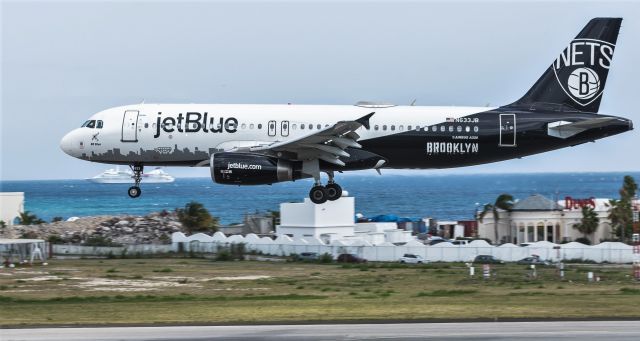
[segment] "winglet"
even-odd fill
[[[360,124],[366,128],[366,129],[370,129],[369,120],[375,113],[376,112],[372,112],[356,120],[356,122]]]

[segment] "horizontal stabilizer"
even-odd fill
[[[587,130],[589,129],[598,128],[606,126],[611,122],[618,119],[614,117],[600,117],[576,122],[562,121],[553,122],[548,124],[548,135],[556,137],[565,139]]]

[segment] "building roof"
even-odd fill
[[[544,211],[563,210],[563,207],[551,200],[539,194],[534,194],[524,199],[520,200],[513,205],[512,211]]]

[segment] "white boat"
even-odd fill
[[[126,169],[122,171],[118,166],[114,169],[109,169],[102,173],[94,177],[85,179],[88,181],[96,183],[118,184],[127,183],[133,183],[133,175],[132,171]],[[157,168],[149,172],[142,174],[141,183],[170,183],[175,181],[174,177],[165,172],[161,168]]]

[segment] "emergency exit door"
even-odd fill
[[[268,136],[276,136],[276,121],[272,120],[273,121],[269,121],[267,126],[268,132]]]
[[[123,117],[121,142],[137,142],[137,123],[138,119],[139,111],[126,110]]]
[[[516,122],[516,114],[500,114],[499,119],[500,123],[499,132],[499,146],[508,147],[516,147],[516,129],[517,131]]]
[[[281,136],[286,137],[289,135],[289,121],[281,121]]]

